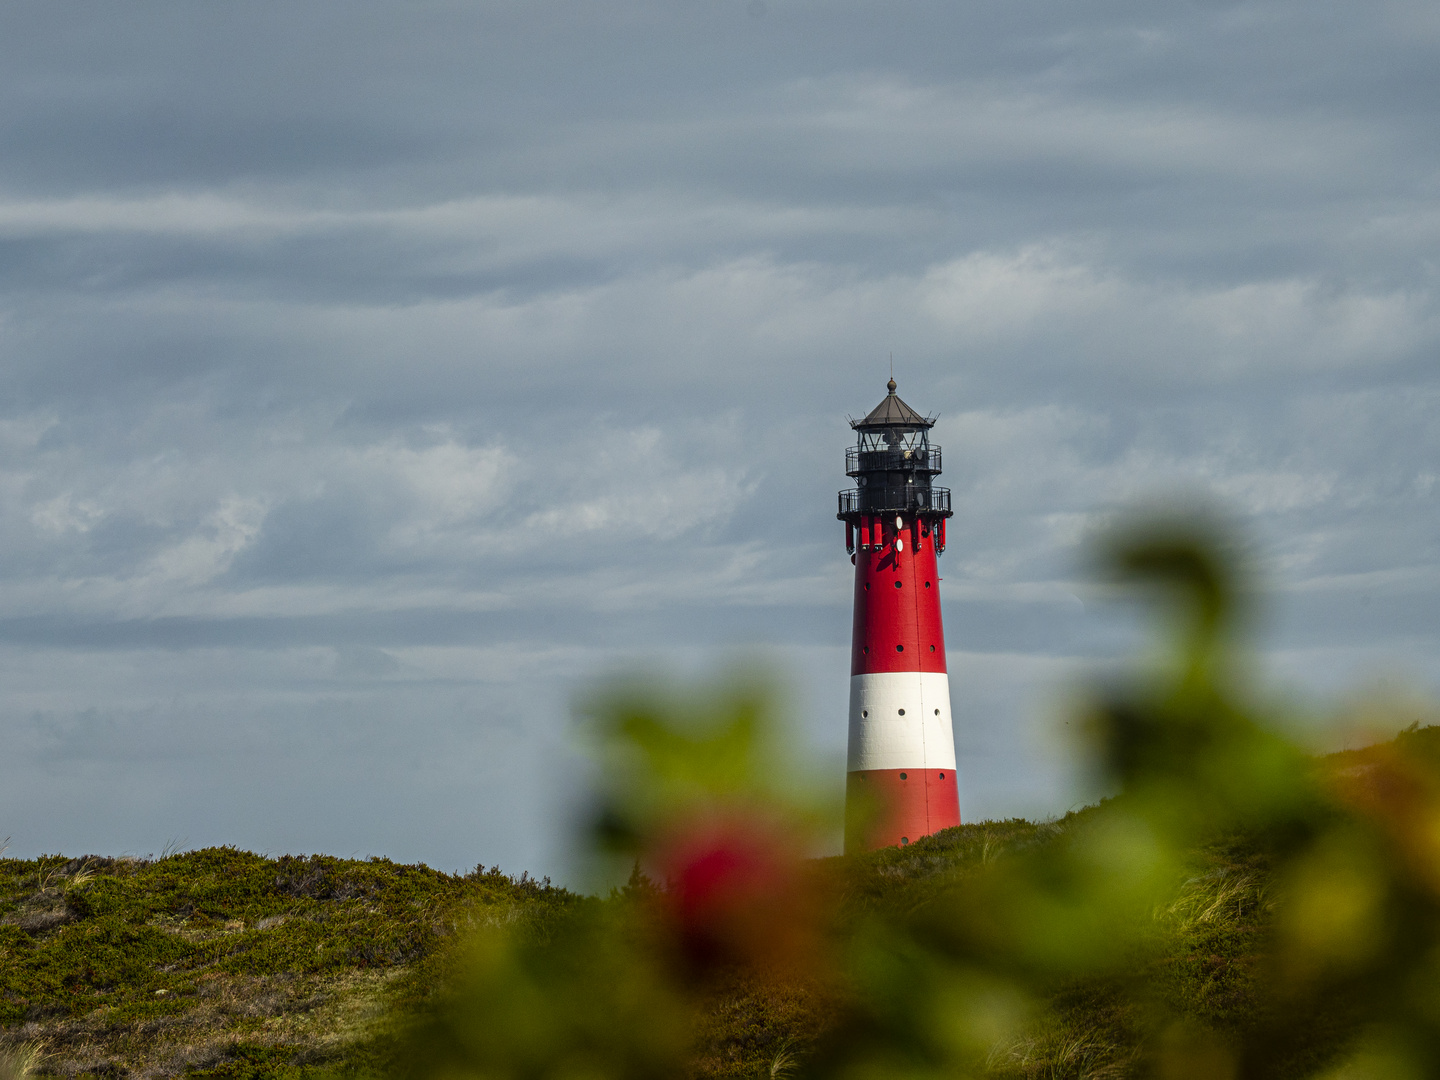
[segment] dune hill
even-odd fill
[[[396,1053],[403,1024],[441,987],[467,930],[491,924],[536,934],[584,905],[630,902],[625,890],[600,900],[494,868],[457,876],[380,859],[350,860],[322,856],[269,858],[230,848],[213,848],[150,859],[54,856],[31,860],[0,859],[0,1078],[10,1075],[281,1077],[383,1075]],[[1163,947],[1146,962],[1169,1007],[1214,1030],[1243,1027],[1255,1008],[1251,990],[1263,956],[1273,885],[1265,841],[1235,834],[1194,852],[1190,876],[1153,919]],[[1005,821],[963,825],[908,846],[822,862],[841,895],[842,920],[916,907],[999,859],[1061,841],[1091,810],[1051,822]],[[712,989],[695,1050],[694,1075],[701,1077],[779,1076],[790,1072],[842,1005],[843,986],[759,984],[737,977]],[[997,1077],[1126,1075],[1135,1059],[1138,1025],[1111,987],[1093,982],[1057,987],[1047,1019],[1024,1042],[996,1047],[989,1066]],[[1310,1049],[1292,1068],[1300,1076],[1331,1056],[1349,1034],[1341,1001],[1332,1015],[1316,1015]],[[1368,752],[1352,751],[1326,759],[1326,767],[1364,773]],[[1440,739],[1434,728],[1400,738]]]

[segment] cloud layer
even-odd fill
[[[1383,671],[1438,686],[1440,410],[1436,88],[1440,26],[1430,5],[1198,4],[864,4],[697,0],[676,4],[358,4],[223,10],[154,3],[114,12],[12,4],[0,23],[0,448],[0,832],[17,852],[157,850],[169,842],[388,854],[453,867],[485,862],[565,875],[565,829],[585,786],[566,715],[572,693],[602,673],[636,663],[695,671],[738,649],[791,671],[807,744],[827,769],[842,760],[850,571],[833,511],[847,426],[881,396],[890,352],[906,399],[935,413],[956,509],[944,581],[965,817],[1057,813],[1085,794],[1045,729],[1069,680],[1129,648],[1135,629],[1083,583],[1085,539],[1137,500],[1199,493],[1239,519],[1273,592],[1261,638],[1275,678],[1316,695]]]

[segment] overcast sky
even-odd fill
[[[956,512],[942,569],[964,818],[1057,814],[1084,797],[1047,731],[1066,686],[1129,648],[1129,624],[1085,592],[1084,538],[1126,506],[1182,491],[1218,500],[1240,523],[1272,590],[1262,639],[1270,678],[1320,699],[1381,678],[1440,687],[1440,8],[1433,3],[868,2],[779,0],[499,3],[44,3],[6,3],[0,18],[0,828],[14,854],[148,851],[226,843],[261,851],[381,854],[450,869],[483,863],[567,877],[566,827],[585,780],[569,726],[570,700],[600,675],[634,665],[702,672],[747,649],[787,672],[809,752],[842,783],[851,570],[834,512],[852,416],[883,397],[891,352],[902,397],[938,421]]]

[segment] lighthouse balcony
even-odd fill
[[[852,477],[871,472],[913,472],[933,475],[941,473],[941,448],[937,446],[922,446],[911,449],[873,449],[851,446],[846,451],[846,474]]]
[[[845,519],[861,514],[899,513],[917,515],[923,517],[948,517],[952,515],[950,489],[941,487],[909,488],[888,487],[844,490],[838,493],[839,511],[836,517]]]

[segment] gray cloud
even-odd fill
[[[736,649],[760,650],[793,672],[806,746],[828,763],[842,750],[850,571],[832,509],[851,415],[878,399],[891,350],[906,398],[936,412],[957,512],[943,569],[966,816],[1057,813],[1085,795],[1064,751],[1045,734],[1072,682],[1134,646],[1137,622],[1084,583],[1086,539],[1137,500],[1192,492],[1229,508],[1273,590],[1258,636],[1275,679],[1317,695],[1396,668],[1437,687],[1437,459],[1436,96],[1440,26],[1430,5],[1389,3],[1362,10],[1276,2],[1184,6],[1007,3],[874,5],[701,1],[629,5],[379,4],[223,11],[144,3],[116,12],[12,4],[0,22],[0,493],[0,830],[18,850],[157,850],[172,838],[280,850],[375,851],[457,867],[483,860],[563,875],[566,825],[585,783],[565,720],[571,693],[606,671],[638,664],[696,670]]]

